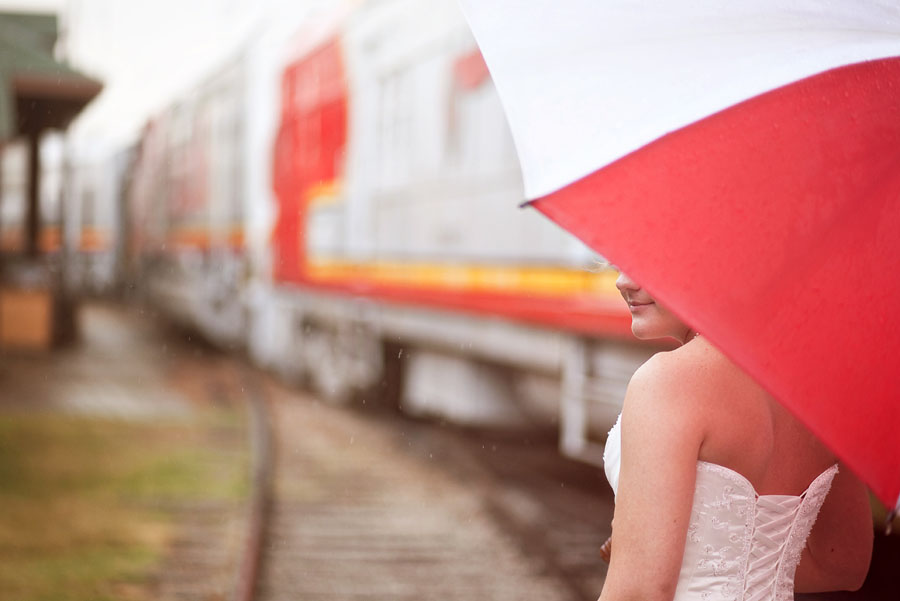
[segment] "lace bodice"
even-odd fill
[[[674,601],[788,601],[793,599],[793,578],[803,547],[837,470],[837,464],[819,475],[801,495],[758,495],[750,482],[737,472],[713,463],[698,461],[695,491],[685,546],[685,551]],[[617,492],[621,450],[620,429],[618,420],[610,432],[604,453],[605,471],[613,490]]]

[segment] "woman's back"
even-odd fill
[[[636,374],[636,395],[630,389],[623,414],[630,414],[632,434],[643,445],[655,446],[670,438],[665,454],[656,455],[658,461],[668,463],[672,457],[693,455],[690,502],[684,526],[685,539],[675,567],[678,571],[672,598],[676,601],[742,600],[747,601],[785,601],[793,598],[795,573],[801,560],[804,546],[838,472],[834,456],[750,378],[701,337],[672,352],[659,354]],[[605,456],[607,474],[615,491],[618,487],[622,442],[619,421],[609,435]],[[678,438],[672,436],[673,428],[684,437],[686,451]],[[688,414],[673,419],[680,409]],[[659,411],[659,419],[653,419],[653,411]]]
[[[816,477],[800,495],[760,495],[746,478],[734,470],[706,461],[697,461],[695,488],[680,570],[674,596],[675,601],[741,600],[748,601],[784,601],[793,599],[795,572],[801,558],[802,549],[837,471],[837,465],[832,466]],[[605,456],[607,474],[615,490],[618,480],[620,434],[618,421],[609,434]]]
[[[746,478],[759,494],[787,494],[798,495],[821,473],[836,462],[835,456],[799,422],[751,378],[702,337],[697,337],[692,343],[657,358],[670,364],[665,367],[692,379],[691,392],[697,396],[698,409],[703,413],[705,433],[699,452],[699,459],[732,469]]]

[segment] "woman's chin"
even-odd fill
[[[646,324],[641,323],[637,320],[633,320],[631,328],[633,335],[640,340],[650,340],[660,337],[654,333],[652,328],[648,328]]]
[[[650,326],[632,321],[631,326],[631,333],[639,340],[661,340],[665,338],[670,338],[684,344],[685,332],[685,328],[662,328]]]
[[[634,336],[640,340],[657,340],[670,337],[678,339],[678,334],[669,328],[660,327],[660,324],[652,323],[646,323],[646,320],[633,319],[631,329]]]

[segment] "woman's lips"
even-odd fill
[[[643,302],[635,301],[630,301],[626,304],[628,304],[629,310],[633,312],[642,310],[644,308],[648,307],[655,303],[652,301]]]

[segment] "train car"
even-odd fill
[[[129,203],[132,252],[140,257],[137,276],[150,299],[164,307],[172,317],[186,325],[197,328],[213,341],[231,348],[241,346],[246,330],[246,318],[242,297],[246,271],[243,179],[245,174],[243,112],[246,104],[243,62],[240,57],[226,65],[150,122],[142,135],[136,163]]]
[[[126,267],[128,227],[126,219],[128,184],[136,150],[132,145],[109,154],[92,147],[69,148],[69,158],[64,170],[66,182],[65,189],[62,241],[65,248],[65,277],[69,291],[80,296],[97,296],[118,293],[125,281],[124,272]]]
[[[135,174],[132,211],[147,284],[167,307],[216,341],[244,345],[255,360],[334,399],[372,399],[385,390],[406,411],[469,423],[508,424],[560,422],[562,451],[592,461],[599,452],[591,437],[613,422],[632,371],[656,349],[636,343],[629,334],[629,316],[614,287],[614,275],[589,250],[532,210],[514,208],[524,194],[514,146],[489,74],[454,0],[372,0],[336,3],[305,17],[289,40],[267,35],[247,45],[229,65],[155,120],[145,133]]]

